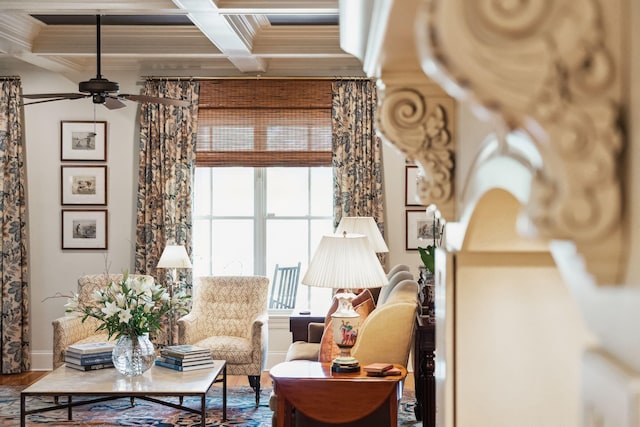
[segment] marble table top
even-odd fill
[[[157,394],[176,395],[199,395],[207,392],[221,372],[226,362],[222,360],[215,360],[212,368],[202,369],[183,372],[161,367],[155,365],[141,376],[133,377],[127,377],[112,368],[89,371],[81,371],[62,365],[22,391],[22,394],[45,395],[43,394],[58,395],[70,394],[75,395],[104,393],[110,395],[116,394],[126,396]]]

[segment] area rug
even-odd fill
[[[79,406],[73,409],[73,421],[66,421],[66,409],[28,415],[26,426],[46,425],[51,426],[145,426],[168,427],[187,427],[200,425],[200,416],[198,415],[145,401],[139,399],[135,401],[135,406],[131,407],[129,399],[119,399],[115,400]],[[271,388],[264,388],[261,392],[260,406],[255,407],[255,395],[249,386],[228,388],[227,399],[227,422],[221,420],[221,403],[222,391],[220,387],[213,387],[207,396],[207,427],[224,426],[271,426],[272,411],[267,407]],[[0,426],[20,426],[20,393],[22,387],[1,386],[0,391]],[[413,410],[414,404],[414,396],[412,390],[406,390],[399,411],[399,426],[408,427],[418,426],[422,424],[416,422]],[[53,397],[31,397],[27,399],[27,409],[53,405]],[[199,408],[199,400],[195,398],[185,398],[185,404],[193,408]]]

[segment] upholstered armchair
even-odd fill
[[[213,359],[226,360],[228,375],[247,375],[251,386],[256,394],[256,407],[259,403],[260,395],[260,377],[265,365],[267,348],[268,316],[267,309],[269,278],[260,276],[219,276],[215,277],[196,277],[193,289],[193,304],[191,312],[177,321],[180,344],[191,344],[210,349]]]
[[[99,325],[98,319],[88,318],[83,322],[81,316],[65,316],[54,320],[52,323],[53,329],[53,368],[55,369],[64,363],[65,353],[66,347],[72,344],[109,341],[107,333],[103,331],[95,332]],[[95,274],[82,276],[78,280],[77,290],[80,303],[87,303],[91,302],[94,290],[106,288],[109,283],[113,281],[117,282],[122,280],[123,274]],[[140,277],[137,275],[128,275],[131,277]]]

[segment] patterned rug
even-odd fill
[[[75,407],[73,411],[73,421],[66,421],[66,409],[28,415],[26,426],[33,426],[45,424],[49,426],[140,426],[177,427],[200,426],[200,418],[199,414],[194,414],[138,399],[132,408],[128,399],[118,399],[111,401],[96,403]],[[234,387],[227,390],[227,422],[221,422],[221,403],[222,391],[220,387],[214,385],[207,396],[207,427],[222,426],[271,426],[272,411],[267,407],[271,388],[266,388],[261,391],[260,407],[255,408],[255,395],[249,387]],[[20,387],[2,386],[0,390],[0,426],[20,426]],[[414,399],[412,390],[406,390],[399,411],[399,426],[408,427],[421,426],[416,421],[413,411]],[[27,409],[50,406],[54,403],[52,397],[27,398]],[[198,409],[199,402],[198,398],[185,398],[185,405]],[[177,403],[177,398],[166,398]]]

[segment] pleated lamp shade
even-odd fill
[[[368,237],[376,253],[385,253],[390,251],[373,217],[342,217],[335,234],[341,234],[345,231],[349,234],[362,234]]]
[[[156,268],[192,268],[192,265],[188,256],[186,249],[183,245],[167,245],[162,253]]]
[[[382,287],[388,283],[386,276],[369,240],[365,235],[359,234],[327,235],[323,236],[313,256],[309,266],[301,282],[304,285],[318,287],[353,289]]]

